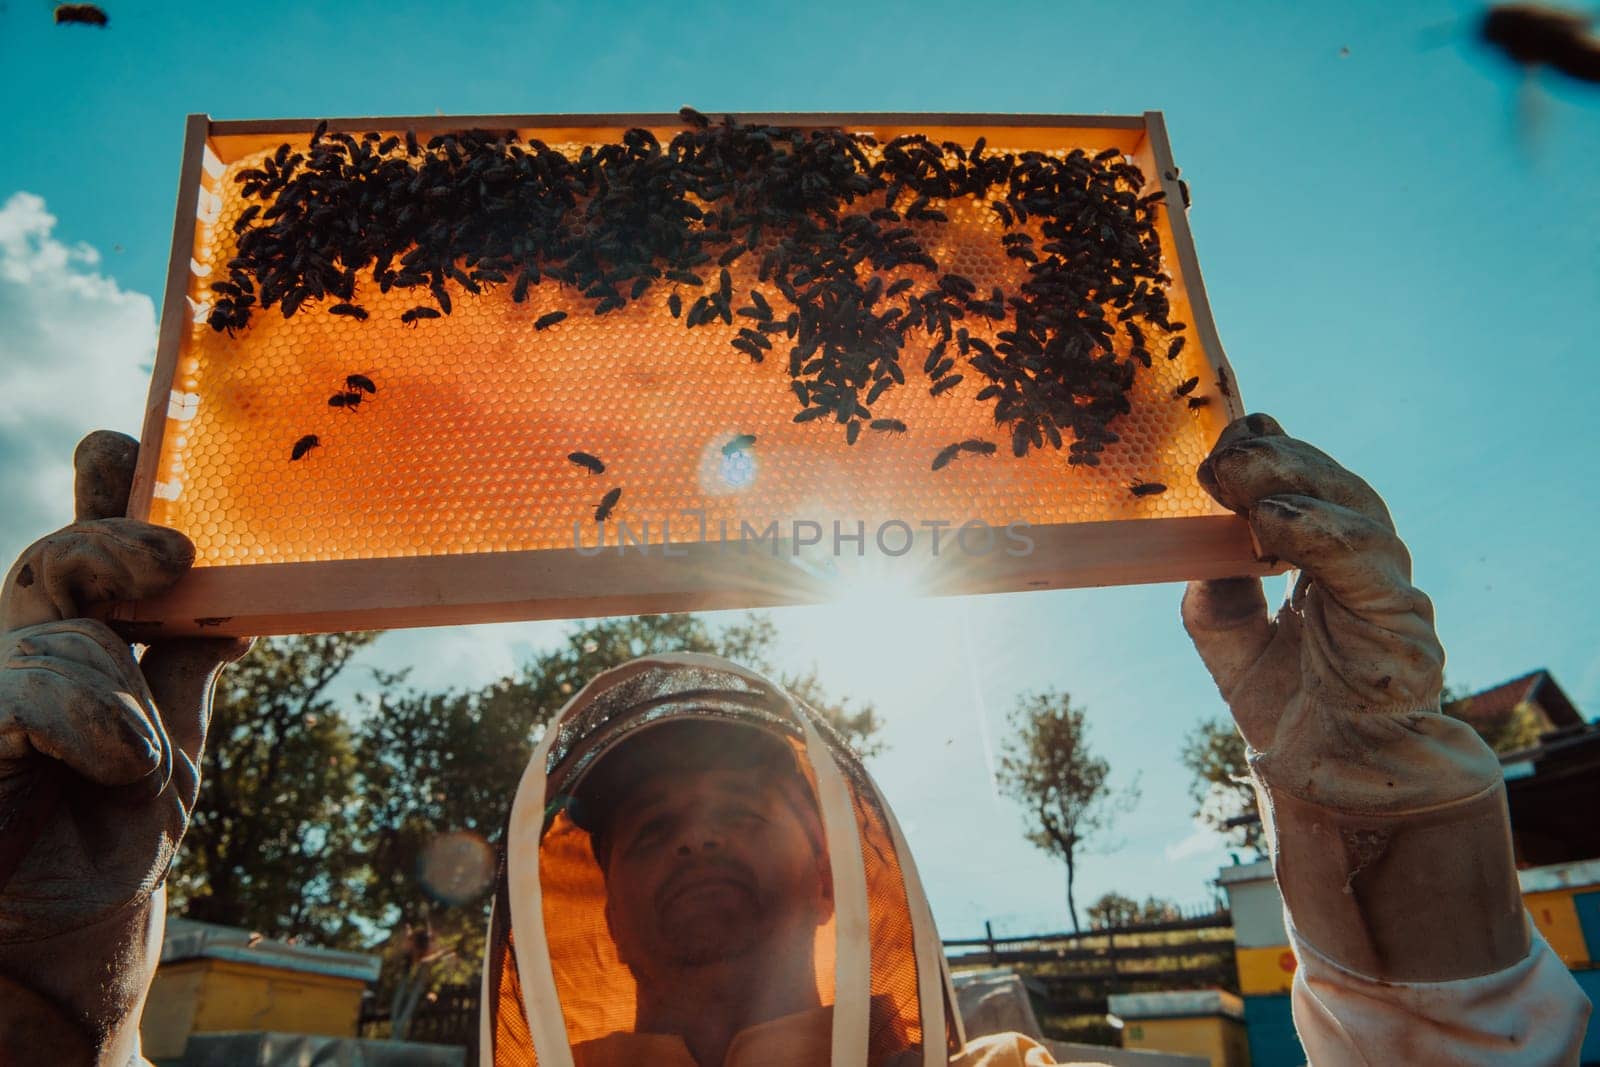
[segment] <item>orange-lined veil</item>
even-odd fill
[[[900,827],[860,762],[826,720],[765,677],[718,657],[683,653],[645,657],[604,672],[573,697],[548,728],[521,780],[511,813],[484,961],[481,1067],[574,1067],[573,1047],[633,1030],[635,1005],[634,979],[618,959],[604,915],[605,886],[586,831],[575,822],[567,805],[586,773],[624,738],[648,746],[651,725],[691,718],[761,727],[791,747],[817,801],[833,880],[834,918],[819,928],[816,949],[817,987],[822,1004],[833,1006],[830,1064],[865,1067],[944,1064],[964,1042],[940,942]]]

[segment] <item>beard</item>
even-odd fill
[[[770,932],[766,918],[771,911],[752,886],[732,880],[706,883],[677,894],[668,901],[661,915],[660,932],[667,959],[676,967],[705,966],[744,957],[763,944]]]

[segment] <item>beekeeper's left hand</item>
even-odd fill
[[[139,1010],[159,953],[165,908],[164,879],[195,803],[212,686],[219,669],[248,650],[248,640],[181,639],[150,647],[141,659],[106,625],[87,616],[97,605],[155,595],[180,578],[194,562],[193,546],[178,532],[124,518],[138,444],[124,435],[101,432],[86,438],[75,453],[77,521],[31,545],[8,572],[0,592],[0,1063],[125,1064],[136,1046]]]

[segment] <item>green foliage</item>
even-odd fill
[[[1185,739],[1180,761],[1191,773],[1190,795],[1196,806],[1194,813],[1203,823],[1228,836],[1234,843],[1261,852],[1263,830],[1259,820],[1230,825],[1229,820],[1256,813],[1256,796],[1250,779],[1244,741],[1230,719],[1216,718],[1199,723]]]
[[[198,803],[169,880],[170,901],[190,918],[259,930],[269,937],[303,937],[331,946],[354,947],[362,933],[351,917],[359,914],[367,879],[360,848],[363,821],[357,811],[355,738],[341,709],[326,696],[329,686],[376,636],[370,632],[259,640],[249,654],[223,674],[215,695],[202,764],[202,785]]]
[[[1071,707],[1069,694],[1051,691],[1023,696],[1011,716],[1011,736],[1001,758],[998,776],[1001,788],[1024,807],[1028,815],[1027,841],[1064,861],[1067,873],[1067,902],[1075,933],[1081,930],[1073,892],[1078,858],[1113,825],[1117,816],[1131,809],[1139,795],[1136,783],[1119,792],[1108,784],[1109,763],[1093,754],[1088,745],[1084,710]]]
[[[1156,923],[1172,921],[1182,917],[1179,908],[1171,901],[1152,896],[1141,902],[1111,890],[1086,907],[1086,914],[1092,929],[1116,929],[1142,923]]]

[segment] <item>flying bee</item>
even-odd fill
[[[76,24],[104,27],[108,25],[109,19],[105,12],[96,5],[85,3],[61,3],[54,8],[54,22],[59,25]]]
[[[538,318],[535,323],[535,330],[542,331],[561,322],[569,316],[565,311],[553,311]]]
[[[603,474],[605,470],[605,464],[596,456],[579,451],[568,454],[568,460],[595,475]]]
[[[363,308],[352,303],[338,303],[329,308],[330,314],[354,318],[358,321],[366,321],[369,317],[369,313]]]
[[[878,431],[898,434],[906,432],[907,428],[904,422],[896,419],[888,418],[879,418],[871,421],[869,425],[871,429]]]
[[[994,443],[979,439],[969,439],[959,443],[959,447],[961,451],[985,455],[992,455],[996,453],[997,447]]]
[[[622,488],[616,487],[607,492],[595,509],[595,519],[596,523],[606,521],[612,513],[622,494]]]
[[[1189,398],[1187,402],[1189,409],[1196,410],[1206,407],[1210,401],[1210,397],[1203,396],[1193,397]]]
[[[1138,482],[1129,484],[1129,492],[1136,497],[1144,497],[1164,493],[1167,488],[1164,484],[1152,482]]]
[[[360,374],[351,374],[346,376],[345,383],[347,390],[367,393],[375,395],[377,391],[375,383],[367,376]]]
[[[309,454],[311,450],[321,445],[319,437],[313,434],[308,434],[297,440],[292,447],[291,456],[291,461],[297,461]]]
[[[1192,377],[1187,379],[1173,390],[1172,395],[1174,399],[1182,398],[1187,395],[1195,389],[1199,381],[1199,377]]]
[[[743,451],[753,445],[756,441],[756,435],[750,434],[739,434],[726,443],[721,449],[723,456],[730,456]]]
[[[937,471],[948,465],[958,454],[963,446],[958,442],[947,446],[939,451],[933,459],[931,469]]]
[[[402,324],[414,326],[417,321],[425,319],[436,319],[441,317],[441,312],[434,308],[425,306],[417,306],[403,313],[400,317]]]
[[[1544,64],[1574,79],[1600,85],[1600,38],[1589,28],[1592,16],[1576,11],[1566,11],[1535,4],[1498,4],[1490,7],[1481,20],[1477,31],[1480,42],[1503,53],[1505,57],[1526,71]]]
[[[348,412],[353,413],[357,411],[364,395],[359,391],[352,390],[335,394],[328,399],[329,406],[343,409]]]

